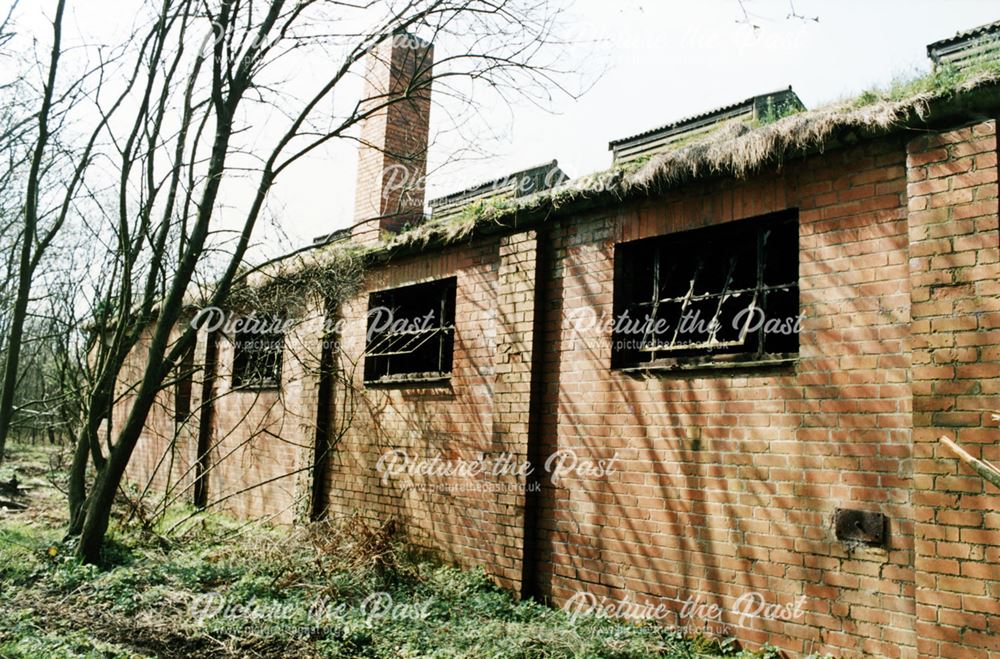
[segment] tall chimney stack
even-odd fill
[[[433,45],[409,34],[397,33],[371,49],[367,55],[362,111],[379,108],[361,122],[354,218],[352,236],[356,241],[367,243],[378,241],[383,232],[398,232],[407,224],[413,225],[423,220],[426,156],[429,139],[430,90],[433,59]]]

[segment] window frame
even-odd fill
[[[457,329],[456,318],[457,276],[446,277],[374,291],[369,294],[366,318],[363,382],[366,387],[393,387],[440,384],[450,381],[454,366],[454,349]],[[424,329],[387,330],[372,335],[372,325],[377,320],[372,311],[377,308],[399,308],[396,298],[406,296],[410,301],[432,296],[433,306],[429,304],[419,313],[403,318],[404,322],[414,322],[431,314],[436,324]],[[392,370],[392,356],[413,355],[431,340],[436,341],[438,355],[435,369],[415,371],[411,370]],[[389,348],[389,350],[373,350],[373,348]]]
[[[629,337],[620,332],[618,322],[611,330],[611,368],[625,372],[666,371],[788,365],[797,361],[800,347],[798,333],[789,334],[795,339],[779,339],[767,336],[764,322],[752,333],[748,332],[756,314],[749,312],[738,341],[710,343],[716,335],[708,322],[709,340],[698,343],[676,343],[685,311],[692,301],[719,301],[711,320],[718,320],[722,315],[722,304],[741,295],[750,295],[750,304],[733,307],[742,310],[758,309],[768,318],[767,296],[794,298],[795,318],[800,317],[801,305],[799,279],[800,256],[798,210],[790,209],[785,211],[616,244],[614,256],[614,316],[616,320],[640,307],[652,307],[652,319],[656,321],[659,304],[681,304],[670,344],[659,349],[647,346],[648,324],[638,345],[629,346]],[[751,234],[755,237],[756,256],[752,264],[756,271],[751,286],[730,287],[740,247],[734,245],[722,288],[695,294],[695,284],[702,265],[715,243],[720,241],[736,245]],[[680,296],[661,296],[661,272],[664,254],[690,246],[697,241],[701,241],[692,260],[697,262],[686,293]],[[779,246],[783,240],[794,243],[794,282],[770,283],[764,279],[770,254],[766,242],[771,236]],[[652,293],[647,301],[636,293],[644,284],[633,279],[644,270],[651,270],[653,279],[647,286]],[[791,307],[793,302],[789,299],[775,304]],[[739,346],[754,345],[752,350],[740,351]],[[791,264],[787,261],[776,267],[790,269]],[[645,352],[652,353],[648,360],[637,356]],[[652,259],[651,264],[642,261],[643,256]]]
[[[233,391],[257,391],[280,390],[282,385],[283,357],[285,346],[285,333],[280,331],[276,332],[242,331],[237,330],[233,337],[232,387]],[[249,370],[250,359],[254,357],[258,359],[271,354],[276,355],[274,364],[266,367],[273,371],[272,377],[260,377],[252,379],[247,379],[246,374]],[[248,352],[243,337],[249,337],[254,340],[265,340],[273,344],[270,349],[258,348]],[[275,319],[268,319],[266,323],[271,324]],[[262,369],[253,369],[258,371]]]

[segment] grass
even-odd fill
[[[981,80],[992,80],[1000,76],[1000,61],[993,59],[985,59],[959,68],[954,66],[944,66],[927,73],[917,73],[898,75],[887,85],[873,87],[859,94],[847,104],[856,108],[882,102],[898,102],[913,98],[925,96],[943,97],[958,93],[971,83]]]
[[[518,602],[480,570],[460,570],[409,551],[396,540],[391,524],[376,529],[352,517],[289,529],[248,526],[222,516],[206,514],[182,525],[178,537],[163,538],[159,533],[187,512],[179,509],[152,531],[116,526],[102,568],[78,563],[51,517],[61,502],[56,491],[41,487],[37,478],[27,511],[0,514],[0,644],[2,657],[199,657],[218,656],[387,657],[776,657],[769,649],[757,653],[741,652],[733,641],[686,635],[657,624],[636,624],[591,616],[577,616],[530,601]],[[14,463],[34,456],[15,449]]]

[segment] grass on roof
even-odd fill
[[[421,226],[392,238],[387,244],[387,248],[438,241],[448,243],[469,236],[477,227],[506,220],[515,214],[553,210],[574,202],[603,195],[620,198],[633,194],[663,191],[685,181],[713,175],[725,175],[744,178],[769,166],[778,166],[783,160],[822,150],[840,131],[853,130],[872,136],[887,133],[912,118],[926,116],[932,101],[949,98],[985,85],[1000,82],[1000,60],[993,59],[959,68],[947,66],[926,74],[895,79],[888,86],[871,88],[853,98],[808,111],[777,111],[752,124],[737,120],[721,123],[712,131],[695,139],[678,143],[670,150],[569,181],[550,189],[517,199],[493,199],[474,202],[459,213],[438,219],[432,218]]]
[[[872,87],[854,97],[811,110],[787,109],[770,113],[755,122],[736,120],[722,122],[708,133],[675,143],[672,149],[564,182],[550,189],[519,198],[496,197],[477,200],[455,212],[426,221],[397,235],[386,236],[378,246],[358,248],[364,257],[401,248],[420,248],[432,243],[451,244],[470,237],[480,228],[503,225],[520,214],[547,213],[589,199],[618,199],[664,192],[687,181],[712,176],[744,178],[770,167],[779,167],[784,160],[818,152],[833,144],[838,135],[853,131],[869,137],[886,134],[913,119],[927,116],[932,101],[943,100],[989,85],[1000,83],[1000,59],[991,59],[958,68],[947,66],[923,75],[898,77],[885,86]],[[319,261],[336,260],[346,245],[338,243],[335,248],[320,251],[311,257]]]
[[[942,98],[948,97],[962,91],[972,83],[980,82],[985,79],[994,80],[1000,76],[1000,59],[986,59],[968,64],[960,68],[951,65],[940,67],[931,72],[896,76],[888,85],[872,87],[862,92],[848,103],[854,107],[861,107],[880,102],[898,102],[917,97],[929,95]]]

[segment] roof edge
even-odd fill
[[[593,174],[597,176],[605,174],[615,179],[614,183],[596,191],[586,191],[560,196],[576,179],[561,186],[525,197],[521,204],[499,209],[494,213],[478,218],[465,231],[445,232],[443,227],[424,226],[422,236],[417,229],[411,235],[401,234],[368,255],[376,261],[453,244],[459,239],[531,229],[551,219],[611,204],[654,196],[693,182],[732,177],[742,178],[746,173],[721,170],[702,172],[687,177],[670,180],[651,179],[646,185],[627,180],[632,174],[620,169]],[[910,131],[918,132],[996,118],[1000,110],[1000,78],[995,79],[971,89],[944,96],[900,102],[898,110],[904,117],[886,127],[866,127],[845,123],[804,149],[776,152],[769,162],[782,162],[786,159],[800,160],[832,148],[846,146],[859,140],[876,139]],[[776,126],[777,122],[750,132]]]

